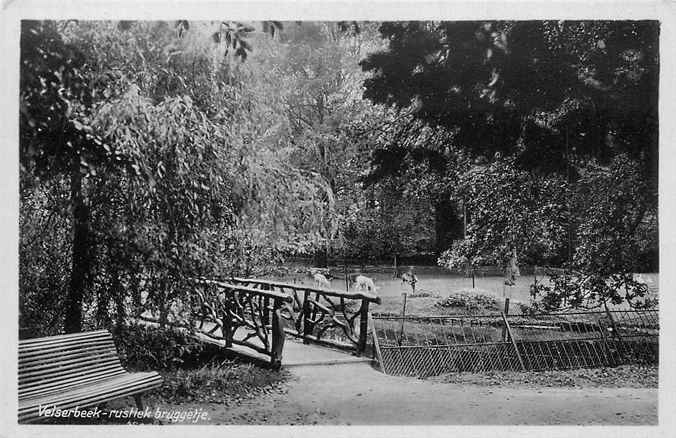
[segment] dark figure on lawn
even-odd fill
[[[406,283],[410,284],[413,291],[414,293],[415,291],[415,286],[418,281],[417,277],[414,272],[412,267],[413,266],[409,267],[408,271],[404,273],[401,275],[402,283]]]

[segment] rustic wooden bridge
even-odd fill
[[[297,338],[305,344],[314,344],[333,347],[358,357],[365,355],[370,327],[369,304],[380,304],[380,297],[367,293],[324,289],[260,279],[240,278],[228,278],[227,280],[195,279],[192,300],[188,305],[190,325],[182,327],[190,330],[201,341],[215,344],[239,354],[263,361],[276,368],[281,367],[287,335]],[[299,363],[298,343],[289,345],[295,353],[291,365]],[[341,362],[339,358],[323,355],[318,362]],[[145,315],[141,318],[148,323],[159,323],[152,315]],[[318,355],[309,349],[307,355]]]

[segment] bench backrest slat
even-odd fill
[[[151,389],[157,386],[157,378],[148,377],[144,382],[132,381],[125,383],[108,387],[102,390],[98,389],[95,393],[79,392],[68,393],[68,395],[59,399],[59,406],[66,407],[76,405],[84,406],[89,405],[96,401],[100,401],[112,399],[124,395],[137,392],[144,389]],[[27,407],[23,409],[19,408],[19,415],[27,414],[32,410],[37,413],[36,407]]]
[[[19,346],[19,354],[25,356],[38,353],[43,353],[49,351],[57,351],[59,350],[77,348],[83,345],[108,345],[111,341],[108,339],[102,337],[100,338],[96,338],[80,340],[76,340],[62,343],[53,343],[42,345],[35,345],[23,347]]]
[[[78,381],[87,381],[103,375],[124,373],[111,334],[105,330],[93,332],[80,333],[51,337],[39,338],[19,341],[19,395],[39,393],[47,389],[53,390],[58,388],[62,385],[72,385]]]
[[[93,358],[85,356],[79,356],[72,359],[59,362],[57,367],[51,360],[48,362],[40,362],[33,364],[29,367],[24,369],[19,372],[19,378],[20,382],[24,378],[46,374],[58,374],[69,373],[69,370],[77,370],[88,366],[99,365],[110,363],[119,363],[119,359],[113,354],[108,352],[103,354],[97,355]]]
[[[19,361],[19,369],[29,368],[39,363],[44,363],[55,359],[66,360],[82,357],[89,355],[116,354],[116,352],[111,349],[109,345],[99,345],[97,346],[92,346],[88,349],[73,349],[58,351],[51,351],[41,355],[39,354],[34,354],[20,358]]]
[[[39,372],[27,374],[20,376],[19,381],[20,386],[41,381],[51,380],[55,378],[63,379],[80,376],[83,377],[90,373],[100,369],[121,368],[119,361],[111,360],[104,362],[90,364],[86,366],[72,365],[66,368],[59,370],[42,370]]]
[[[105,331],[97,331],[90,334],[79,336],[72,336],[66,335],[41,338],[40,343],[33,339],[25,340],[20,340],[19,345],[19,351],[27,351],[37,349],[43,349],[55,346],[64,345],[75,345],[100,340],[104,340],[113,339],[109,332]]]
[[[40,350],[48,348],[69,345],[74,345],[104,340],[112,340],[112,336],[107,331],[100,331],[98,332],[94,332],[86,336],[72,337],[73,336],[61,340],[61,336],[57,336],[45,338],[39,338],[43,340],[37,343],[34,339],[28,340],[21,340],[19,343],[19,352],[25,352],[33,350]]]
[[[89,374],[84,378],[79,376],[68,379],[57,379],[47,383],[41,382],[35,385],[24,385],[19,391],[20,398],[36,397],[60,389],[97,381],[111,377],[127,374],[126,371],[118,369],[108,369],[95,373]]]
[[[19,385],[19,392],[37,389],[38,388],[46,387],[54,383],[65,381],[69,381],[70,382],[83,379],[87,379],[91,377],[96,376],[102,373],[112,373],[119,372],[124,370],[114,364],[107,366],[94,369],[85,370],[85,373],[81,374],[75,374],[68,376],[47,376],[43,379],[24,382]]]

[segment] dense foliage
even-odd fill
[[[365,97],[377,103],[391,104],[430,127],[450,132],[450,142],[459,152],[460,162],[451,154],[441,155],[436,145],[425,147],[447,166],[438,179],[448,184],[450,197],[462,205],[467,221],[466,235],[441,256],[439,263],[450,268],[468,270],[484,263],[507,267],[518,253],[519,260],[530,264],[564,266],[569,272],[551,287],[542,285],[532,290],[555,308],[562,302],[580,306],[579,294],[597,305],[641,296],[647,288],[633,280],[632,272],[657,268],[657,168],[658,22],[603,22],[529,21],[525,22],[411,22],[384,23],[379,30],[389,41],[388,49],[368,56],[360,65],[373,74],[366,82]],[[406,162],[419,145],[386,145],[389,161]],[[408,149],[409,153],[392,154],[398,148]]]
[[[324,220],[333,195],[322,178],[294,165],[289,147],[288,121],[277,115],[280,108],[255,87],[273,85],[258,78],[267,72],[245,69],[241,53],[226,53],[234,45],[246,47],[241,43],[215,41],[210,32],[224,24],[199,23],[186,30],[184,25],[156,22],[118,24],[107,22],[24,22],[22,30],[21,181],[22,200],[21,259],[21,326],[48,333],[110,324],[145,310],[157,310],[164,320],[173,301],[188,300],[187,279],[202,275],[251,275],[284,254],[306,253],[318,245],[317,220]]]
[[[388,50],[372,54],[362,62],[363,68],[374,73],[366,84],[365,98],[410,109],[415,117],[432,126],[440,126],[454,131],[455,144],[477,155],[492,158],[496,152],[519,157],[522,167],[544,170],[565,170],[567,165],[576,158],[592,157],[606,159],[621,151],[645,162],[647,168],[656,172],[658,45],[659,23],[643,21],[588,22],[582,21],[523,21],[519,22],[406,22],[384,23],[379,30],[389,42]]]
[[[137,371],[159,370],[166,371],[171,371],[194,365],[193,361],[196,356],[207,353],[208,347],[194,339],[186,332],[181,332],[168,328],[157,328],[134,324],[116,327],[112,334],[114,338],[121,362],[126,369]]]
[[[241,23],[229,21],[197,22],[81,22],[23,21],[21,33],[20,161],[20,325],[28,336],[116,325],[148,309],[157,312],[164,323],[175,304],[190,302],[189,279],[196,276],[265,275],[292,256],[310,256],[318,265],[341,259],[379,260],[410,256],[438,256],[442,266],[465,271],[487,264],[506,266],[516,253],[519,263],[564,267],[567,272],[551,285],[539,285],[533,289],[550,306],[635,299],[645,291],[630,273],[657,268],[657,129],[658,25],[654,22],[559,22]]]

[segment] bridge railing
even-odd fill
[[[380,298],[373,294],[358,292],[353,293],[339,290],[321,289],[300,285],[260,279],[240,278],[228,278],[226,282],[262,291],[279,293],[291,299],[290,303],[286,305],[282,317],[288,321],[285,331],[294,336],[302,338],[304,342],[325,344],[362,354],[366,351],[368,335],[369,307],[371,303],[380,304]]]
[[[246,354],[241,348],[251,350],[265,357],[273,367],[278,368],[281,364],[285,335],[283,314],[293,301],[291,296],[272,290],[248,287],[244,285],[204,279],[194,280],[196,286],[192,308],[193,329],[213,341]]]

